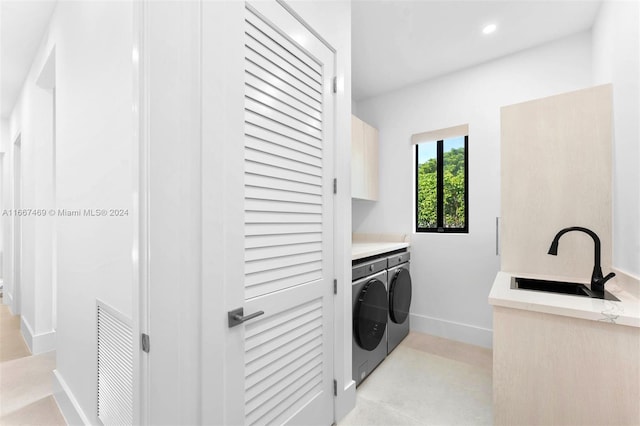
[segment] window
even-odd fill
[[[416,232],[468,233],[468,136],[457,136],[430,142],[424,142],[416,143]]]

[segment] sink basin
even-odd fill
[[[579,283],[556,281],[539,280],[530,278],[512,277],[511,284],[512,289],[530,290],[571,295],[609,300],[619,301],[620,300],[605,290],[603,293],[591,291],[586,285]]]

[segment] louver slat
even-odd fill
[[[297,120],[304,124],[315,128],[321,130],[320,118],[316,118],[309,114],[308,113],[308,108],[303,107],[299,109],[279,99],[265,93],[262,88],[258,89],[246,84],[245,92],[246,96],[258,103],[266,105],[277,110],[277,111]]]
[[[271,140],[258,139],[247,133],[245,143],[245,147],[258,151],[265,152],[277,157],[289,159],[297,162],[307,164],[318,168],[322,168],[322,159],[315,155],[310,155],[299,150],[290,143],[286,144],[279,141],[275,138]],[[275,166],[276,164],[271,164]]]
[[[268,61],[285,72],[290,76],[306,86],[308,90],[321,94],[321,83],[315,80],[301,70],[295,65],[291,63],[290,57],[284,57],[287,55],[281,55],[281,51],[277,52],[278,48],[255,31],[253,34],[247,33],[246,45],[247,49],[256,52],[268,50],[269,56],[262,56]]]
[[[288,139],[320,149],[321,147],[321,140],[304,132],[294,127],[289,126],[273,120],[256,112],[246,109],[245,112],[245,119],[247,126],[253,126],[267,130],[275,134],[280,135]],[[295,121],[291,123],[295,126]],[[248,135],[252,133],[246,131]],[[290,146],[288,142],[284,143]]]
[[[322,275],[321,264],[318,263],[310,265],[309,269],[296,272],[289,272],[289,275],[280,276],[270,279],[263,279],[247,285],[245,295],[246,299],[251,299],[263,294],[273,293],[274,292],[279,291],[283,288],[286,288],[298,286],[302,283],[307,283],[321,279]]]
[[[297,119],[268,105],[263,104],[247,97],[245,99],[245,109],[268,119],[278,124],[298,131],[318,140],[321,140],[322,136],[321,130],[317,128],[304,123]]]
[[[306,95],[303,91],[299,90],[295,85],[282,78],[271,70],[258,64],[247,61],[246,64],[245,75],[246,83],[253,86],[258,85],[263,91],[268,92],[272,88],[288,97],[290,97],[309,107],[308,114],[322,113],[321,101],[311,96]]]
[[[300,244],[310,242],[321,242],[321,233],[293,233],[289,234],[262,236],[247,236],[245,239],[245,248],[248,249],[256,248],[275,247],[291,244]]]
[[[250,136],[256,139],[261,140],[288,148],[288,149],[297,151],[316,158],[322,158],[322,151],[319,147],[302,142],[297,139],[285,136],[260,127],[255,126],[250,123],[246,123],[245,130],[246,135]]]
[[[247,391],[251,389],[256,385],[262,383],[269,377],[290,363],[290,359],[296,359],[295,351],[300,350],[301,356],[310,352],[311,348],[315,347],[315,342],[322,334],[322,328],[311,322],[310,323],[297,327],[289,333],[274,339],[265,346],[266,350],[271,350],[276,347],[281,347],[287,352],[285,356],[270,362],[264,357],[258,357],[253,361],[247,360],[247,370],[246,385]]]
[[[320,252],[322,248],[321,243],[302,243],[300,244],[294,244],[260,248],[247,249],[245,253],[245,260],[248,261],[262,259],[278,258],[279,257],[295,254],[315,252]]]
[[[290,54],[289,59],[294,62],[305,65],[299,67],[300,69],[305,70],[304,72],[317,79],[321,77],[322,73],[322,66],[314,59],[307,55],[307,53],[301,49],[294,43],[283,37],[273,28],[261,20],[250,17],[247,21],[246,32],[254,34],[258,31],[266,37],[270,39],[284,50]]]
[[[97,303],[97,336],[98,344],[97,353],[98,357],[97,368],[97,405],[98,417],[104,425],[129,425],[133,423],[133,336],[129,321],[124,320],[119,314],[101,302]]]
[[[320,195],[306,194],[298,192],[294,192],[270,188],[247,186],[245,188],[245,194],[246,198],[289,202],[293,203],[297,202],[305,204],[311,204],[322,205],[322,198]],[[316,230],[309,231],[291,231],[285,233],[296,232],[320,232]],[[247,235],[256,235],[252,233],[247,233]]]
[[[321,120],[322,116],[321,111],[317,109],[318,105],[314,102],[310,102],[304,94],[302,100],[291,93],[291,88],[287,87],[285,83],[258,71],[254,74],[246,70],[245,79],[246,85],[274,98],[278,99],[295,109],[301,111],[308,116],[317,120]],[[263,78],[258,77],[260,74]]]
[[[296,203],[291,203],[265,200],[247,199],[245,203],[245,207],[246,211],[274,212],[289,213],[314,213],[316,214],[321,213],[321,206],[312,204]]]
[[[290,179],[285,179],[262,175],[247,173],[245,176],[245,181],[246,185],[250,186],[276,189],[286,191],[317,195],[322,195],[322,186],[311,184]]]
[[[322,378],[322,316],[323,312],[321,299],[316,299],[247,325],[246,334],[245,409],[247,424],[267,424],[282,416],[286,419],[301,403],[300,397],[314,391],[318,393]]]
[[[305,97],[317,102],[321,102],[321,93],[315,90],[311,89],[308,85],[301,81],[278,65],[278,59],[265,56],[255,50],[250,45],[245,47],[245,59],[253,66],[248,69],[253,70],[258,68],[279,79],[286,82],[297,91],[306,95]]]
[[[279,168],[318,177],[321,177],[321,168],[315,165],[311,165],[290,159],[284,156],[274,154],[267,149],[260,149],[261,147],[254,145],[254,147],[252,148],[245,146],[245,161],[272,167]]]

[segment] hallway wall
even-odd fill
[[[1,174],[0,199],[0,207],[3,210],[8,208],[9,194],[10,189],[9,170],[7,163],[9,159],[7,152],[7,147],[9,136],[9,123],[8,119],[2,118],[0,121],[0,151],[2,166]],[[8,219],[0,215],[0,231],[2,234],[2,238],[0,241],[0,251],[3,255],[0,259],[0,265],[2,269],[3,295],[4,293],[3,304],[11,305],[6,292],[11,289],[11,281],[7,274],[11,270],[8,269],[9,251],[7,245],[10,240],[10,224]]]
[[[57,197],[58,209],[124,209],[129,215],[120,217],[58,217],[58,348],[57,370],[91,423],[96,424],[96,299],[100,299],[130,319],[132,315],[134,220],[132,211],[134,196],[132,158],[135,149],[132,107],[133,92],[132,81],[132,4],[128,2],[59,2],[55,16],[57,33],[57,92],[58,108]]]
[[[24,208],[55,210],[55,215],[29,216],[24,219],[23,290],[21,308],[24,320],[29,325],[34,336],[53,332],[53,274],[57,268],[57,325],[55,340],[57,348],[56,397],[64,408],[75,407],[65,413],[71,423],[98,424],[96,413],[96,300],[101,300],[126,317],[131,319],[134,272],[134,221],[132,209],[135,196],[132,160],[135,151],[132,106],[133,94],[132,25],[133,7],[131,2],[58,2],[49,27],[35,58],[10,122],[10,138],[22,134]],[[52,121],[43,118],[52,117],[52,92],[38,87],[37,81],[45,62],[55,47],[56,127],[56,152],[52,151]],[[102,209],[121,209],[124,216],[96,216]],[[53,265],[53,252],[57,252],[57,262]],[[51,186],[54,179],[54,157],[56,187]]]
[[[39,87],[37,81],[41,73],[43,62],[36,59],[33,64],[9,120],[9,133],[6,164],[8,176],[7,206],[8,214],[5,218],[11,230],[5,242],[5,251],[7,255],[7,277],[11,282],[12,310],[21,314],[21,330],[30,349],[35,354],[55,349],[55,334],[53,329],[52,240],[54,217],[44,213],[54,207],[52,184],[53,166],[53,91]],[[21,270],[18,289],[16,285],[14,242],[15,234],[14,225],[16,217],[22,222]],[[21,205],[15,206],[15,142],[20,137]],[[37,56],[46,59],[48,53],[46,46],[42,45]],[[41,210],[35,214],[30,209]]]

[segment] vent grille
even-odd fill
[[[97,413],[98,417],[104,425],[133,425],[133,334],[130,321],[113,309],[98,301],[97,308],[97,340],[98,344],[97,353]]]

